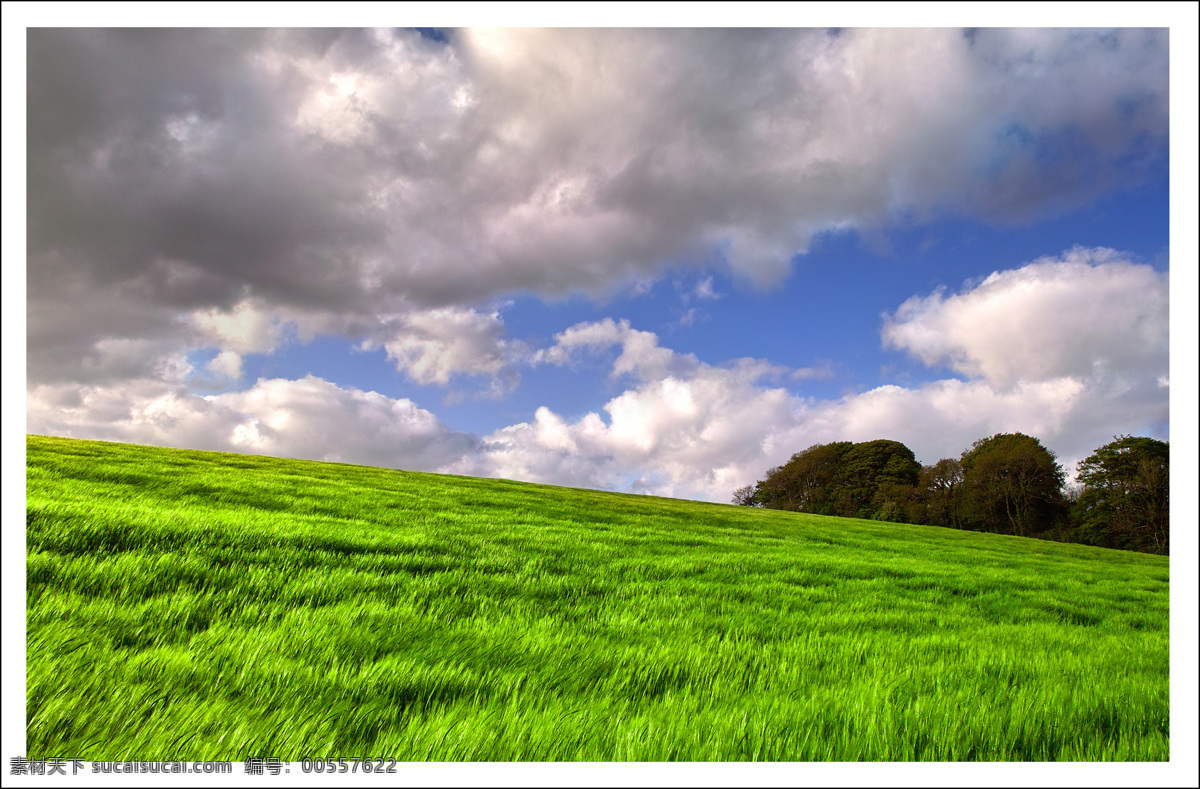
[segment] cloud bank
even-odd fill
[[[1003,431],[1036,434],[1070,466],[1110,439],[1110,424],[1158,432],[1169,418],[1167,276],[1110,250],[1075,248],[1056,258],[1043,258],[1014,270],[997,272],[958,293],[912,297],[884,320],[880,339],[932,365],[944,365],[961,375],[910,387],[887,385],[834,400],[805,399],[786,388],[795,371],[750,357],[715,366],[662,346],[657,335],[608,318],[564,329],[547,348],[523,350],[523,364],[565,366],[602,363],[625,389],[596,412],[571,420],[542,405],[532,419],[481,437],[454,432],[411,401],[340,386],[320,378],[260,380],[247,391],[205,396],[190,394],[182,383],[191,371],[183,358],[162,360],[158,375],[113,386],[36,385],[29,388],[29,431],[340,461],[722,501],[795,452],[819,442],[889,438],[907,443],[924,463],[956,456],[976,439]],[[494,361],[493,347],[485,346],[473,358]]]
[[[1074,248],[1059,258],[1041,259],[1015,270],[998,272],[958,294],[911,298],[885,320],[881,340],[909,351],[929,365],[947,363],[966,379],[940,379],[916,387],[884,386],[831,401],[799,397],[779,384],[789,371],[761,360],[743,359],[719,368],[659,346],[655,335],[609,320],[576,326],[560,334],[541,359],[568,364],[575,349],[622,348],[611,364],[612,376],[631,375],[638,383],[607,403],[603,415],[591,413],[572,423],[543,407],[532,421],[488,435],[478,452],[453,465],[456,470],[571,485],[610,487],[666,495],[725,500],[732,489],[760,478],[767,469],[816,442],[889,438],[907,443],[924,463],[957,456],[975,440],[1000,432],[1024,432],[1039,436],[1069,467],[1111,438],[1110,425],[1123,424],[1136,431],[1159,432],[1169,419],[1167,275],[1125,260],[1112,250]]]

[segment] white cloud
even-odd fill
[[[627,374],[646,380],[661,378],[672,371],[695,369],[700,363],[693,354],[680,355],[658,345],[658,336],[651,332],[632,329],[628,320],[616,322],[609,317],[601,321],[580,323],[556,335],[554,346],[537,351],[531,358],[534,363],[547,363],[561,365],[571,363],[574,349],[581,348],[596,352],[618,344],[623,349],[613,364],[611,375],[615,377]]]
[[[469,436],[450,431],[430,412],[420,408],[408,399],[393,399],[379,393],[341,387],[319,378],[308,376],[299,380],[261,380],[247,392],[217,396],[212,399],[245,415],[239,424],[253,422],[263,437],[255,449],[268,454],[423,470],[438,468],[471,448],[475,440]]]
[[[506,338],[499,311],[484,313],[468,308],[448,307],[428,310],[415,310],[382,319],[381,324],[363,344],[365,348],[381,345],[397,366],[419,384],[448,384],[454,375],[484,376],[492,379],[495,393],[507,392],[517,385],[519,377],[513,366],[526,360],[531,352],[524,343]]]
[[[825,362],[816,366],[812,367],[799,368],[792,371],[788,376],[794,380],[829,380],[833,378],[835,374],[831,363]]]
[[[671,324],[671,328],[689,328],[694,325],[698,317],[703,320],[709,317],[707,313],[696,308],[690,308],[677,320]]]
[[[240,378],[242,374],[242,356],[234,351],[222,351],[208,363],[207,369],[224,378],[235,380]]]
[[[392,399],[378,393],[342,387],[311,375],[300,380],[262,379],[245,391],[198,397],[182,387],[157,380],[134,380],[115,386],[34,385],[27,390],[27,431],[32,433],[258,454],[431,471],[451,462],[475,446],[476,438],[449,430],[435,416],[406,399]]]
[[[884,344],[909,351],[928,365],[947,364],[960,373],[1000,388],[1069,376],[1080,379],[1109,376],[1157,376],[1166,371],[1168,358],[1168,277],[1148,266],[1131,263],[1112,250],[1075,248],[1058,258],[1043,258],[1019,269],[994,273],[968,291],[949,296],[943,292],[907,300],[884,324]]]
[[[361,338],[357,346],[363,351],[382,347],[391,361],[417,383],[447,385],[455,375],[487,377],[491,396],[510,392],[520,380],[514,366],[526,362],[531,352],[525,343],[506,338],[499,310],[484,312],[466,306],[423,309],[400,303],[398,312],[343,316],[329,311],[274,307],[243,300],[228,310],[198,310],[184,316],[183,321],[192,331],[189,341],[192,348],[217,348],[221,350],[206,368],[226,378],[239,378],[244,355],[251,353],[271,353],[290,337],[306,342],[321,333]]]
[[[713,278],[709,276],[698,283],[692,291],[692,295],[697,299],[706,300],[718,299],[722,295],[715,292],[713,286]]]
[[[214,309],[196,310],[184,318],[194,330],[200,344],[240,353],[264,353],[274,350],[284,336],[287,321],[274,310],[261,304],[257,304],[245,299],[229,310]]]
[[[685,377],[668,376],[623,392],[605,405],[607,420],[593,412],[571,423],[546,408],[539,408],[533,423],[516,425],[486,436],[479,451],[448,468],[453,472],[514,478],[550,483],[722,500],[743,478],[763,471],[763,445],[777,425],[793,423],[798,401],[782,389],[766,389],[754,386],[764,369],[751,364],[722,369],[703,365]]]
[[[136,379],[108,385],[46,384],[28,386],[26,394],[26,428],[28,433],[203,449],[235,451],[226,438],[240,419],[236,413],[206,398],[191,394],[182,385],[165,382],[159,379]]]

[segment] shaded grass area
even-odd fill
[[[366,467],[30,436],[27,440],[28,757],[165,760],[382,756],[408,760],[839,760],[1168,760],[1168,560],[1164,557],[994,535]]]

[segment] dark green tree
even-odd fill
[[[961,462],[952,458],[942,458],[935,465],[923,467],[921,474],[921,490],[925,506],[926,522],[935,525],[962,528],[962,516],[964,492],[963,487],[963,472]]]
[[[1019,433],[995,435],[975,442],[963,455],[961,462],[969,527],[979,530],[1027,536],[1051,531],[1066,517],[1066,503],[1063,493],[1065,475],[1054,454],[1033,437]]]
[[[732,498],[732,503],[736,505],[753,507],[758,506],[755,494],[755,487],[751,485],[746,485],[734,491]]]
[[[1100,448],[1078,465],[1078,480],[1082,487],[1075,508],[1080,536],[1084,541],[1102,546],[1165,554],[1169,553],[1169,443],[1145,437],[1120,436]]]
[[[900,442],[882,439],[854,444],[845,455],[836,481],[839,491],[837,514],[849,517],[870,518],[893,521],[904,520],[903,513],[906,506],[914,497],[918,486],[921,467],[911,449]]]
[[[845,455],[853,445],[849,442],[835,442],[828,444],[816,444],[792,456],[788,462],[767,472],[767,476],[756,485],[755,500],[766,508],[821,514],[838,514],[832,511],[837,497],[836,483]]]
[[[753,499],[764,507],[816,514],[903,521],[915,496],[921,468],[911,450],[901,443],[885,439],[860,443],[842,442],[815,445],[795,455],[785,464],[768,471],[766,478],[756,485]]]

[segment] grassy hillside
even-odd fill
[[[28,441],[28,758],[69,755],[89,759],[219,759],[381,756],[407,760],[1168,760],[1168,560],[1162,557],[943,529],[811,516],[683,501],[343,465],[29,436]]]

